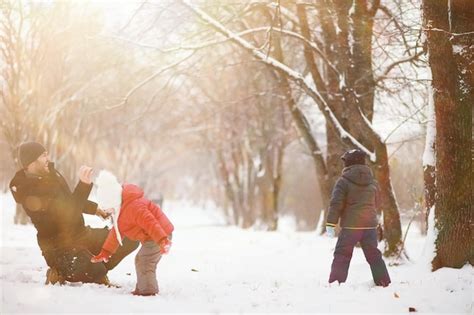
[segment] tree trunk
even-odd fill
[[[435,181],[436,183],[435,170],[435,166],[431,165],[427,165],[423,167],[424,177],[424,205],[422,209],[421,219],[421,231],[423,235],[427,234],[428,223],[427,222],[429,213],[435,205],[436,186]]]
[[[324,218],[323,225],[321,229],[321,234],[324,234],[326,231],[326,225],[328,213],[329,200],[331,196],[331,189],[330,187],[334,187],[337,180],[341,175],[343,167],[341,157],[345,150],[344,146],[339,135],[335,129],[330,123],[326,123],[327,143],[327,153],[326,162],[328,175],[327,173],[326,185],[329,186],[325,189],[324,193],[327,201],[322,205],[325,205]]]
[[[234,225],[238,225],[239,221],[240,207],[236,202],[237,198],[234,193],[234,190],[232,186],[232,182],[230,178],[231,175],[228,170],[226,163],[225,158],[221,150],[217,150],[216,156],[218,163],[218,169],[221,181],[224,187],[225,196],[226,200],[226,204],[229,205],[229,208],[226,208],[227,219]]]
[[[268,231],[275,231],[278,226],[278,202],[281,183],[282,160],[283,156],[283,148],[276,143],[264,151],[262,161],[264,161],[265,173],[261,178],[258,186],[260,187],[262,196],[263,212],[263,219]]]
[[[352,21],[353,28],[352,63],[348,70],[349,76],[349,80],[352,84],[358,97],[358,106],[367,119],[372,122],[374,107],[374,92],[375,88],[374,73],[372,69],[372,40],[374,16],[379,4],[373,1],[370,10],[367,0],[363,1],[358,0],[353,2],[354,10],[353,14],[349,14]]]
[[[375,169],[374,174],[379,185],[380,191],[380,210],[383,214],[383,220],[385,245],[384,256],[388,257],[390,256],[399,257],[402,246],[401,235],[402,237],[401,228],[400,217],[396,201],[390,179],[390,174],[387,150],[385,144],[381,143],[376,147],[377,153],[377,163],[374,167]]]
[[[426,128],[425,150],[423,156],[424,186],[424,204],[422,207],[422,212],[420,216],[421,228],[422,235],[426,235],[428,230],[428,215],[435,205],[436,190],[435,159],[435,151],[436,131],[434,107],[432,95],[429,96],[428,113],[428,122]],[[430,95],[432,93],[431,88],[430,90]]]
[[[262,206],[263,214],[262,218],[267,230],[270,231],[274,231],[277,229],[278,219],[278,214],[276,210],[276,202],[274,192],[273,182],[266,179],[267,184],[258,185],[264,190],[260,193],[262,194],[263,204]]]
[[[423,6],[425,17],[424,24],[426,29],[429,55],[429,62],[432,72],[437,133],[436,138],[436,186],[437,194],[435,204],[435,225],[438,231],[436,242],[436,255],[432,262],[433,271],[443,267],[459,268],[468,262],[474,264],[474,257],[471,226],[473,218],[471,205],[472,189],[471,183],[472,171],[472,165],[470,145],[472,134],[472,124],[471,117],[474,100],[472,83],[474,53],[472,47],[472,35],[465,33],[474,31],[474,6],[472,1],[463,0],[455,1],[441,0],[437,1],[425,0]]]
[[[277,150],[276,157],[277,161],[275,167],[276,167],[275,174],[272,178],[273,178],[273,196],[275,211],[273,227],[275,231],[278,227],[278,214],[280,210],[279,207],[279,201],[282,184],[283,164],[284,152],[284,148],[281,144],[275,149]],[[283,125],[284,127],[284,122]]]
[[[322,202],[324,208],[327,209],[329,202],[329,197],[331,188],[328,178],[328,169],[323,154],[317,141],[311,132],[311,129],[309,123],[303,113],[297,105],[292,95],[291,87],[288,79],[285,73],[279,72],[280,88],[283,93],[286,97],[286,103],[290,111],[298,131],[306,144],[313,159],[316,171],[316,176],[320,186]],[[284,63],[284,58],[283,51],[281,47],[280,38],[280,34],[275,34],[274,39],[275,55],[275,59],[283,63]]]

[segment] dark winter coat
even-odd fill
[[[159,206],[144,197],[143,190],[136,186],[131,184],[124,184],[122,192],[122,204],[117,221],[119,232],[122,237],[125,236],[132,240],[137,240],[143,243],[150,240],[158,243],[164,238],[170,236],[174,229],[174,226],[163,212]],[[119,246],[117,235],[115,229],[111,229],[107,238],[102,248],[111,253],[115,252]]]
[[[84,220],[82,213],[95,214],[97,208],[97,204],[87,200],[92,187],[80,181],[72,192],[62,175],[54,168],[54,163],[49,163],[50,173],[45,176],[37,176],[25,173],[25,170],[21,170],[16,173],[9,186],[14,198],[16,202],[22,205],[37,230],[37,237],[39,245],[43,252],[54,249],[74,246],[75,241],[84,234],[86,230]]]
[[[378,223],[377,216],[378,201],[379,199],[378,185],[373,177],[371,169],[365,165],[353,165],[343,169],[342,175],[337,181],[332,193],[327,221],[327,225],[336,225],[341,218],[340,227],[345,228],[363,229],[366,228],[376,228]]]

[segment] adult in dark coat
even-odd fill
[[[73,282],[90,282],[107,284],[108,280],[106,276],[107,272],[112,269],[127,255],[135,250],[139,246],[138,242],[125,239],[122,246],[111,258],[109,262],[104,264],[94,264],[90,262],[90,258],[99,253],[109,231],[105,226],[103,229],[91,228],[85,225],[83,213],[102,216],[104,218],[108,216],[107,212],[98,208],[97,204],[87,199],[93,186],[91,181],[92,169],[86,166],[81,167],[79,173],[80,180],[72,192],[62,175],[55,169],[44,147],[36,142],[26,142],[19,146],[19,159],[23,168],[16,173],[9,186],[15,201],[22,205],[37,231],[37,241],[48,266],[47,279],[46,283],[52,283],[68,281]]]
[[[329,282],[337,281],[341,283],[346,281],[354,247],[359,242],[370,266],[375,284],[379,286],[388,286],[391,281],[380,251],[377,247],[377,227],[378,223],[377,212],[379,196],[378,185],[374,178],[371,170],[365,163],[366,153],[357,149],[346,152],[342,157],[344,164],[342,175],[337,181],[332,193],[326,227],[329,235],[335,236],[334,228],[340,219],[341,230],[335,249]]]

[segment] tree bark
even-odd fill
[[[472,243],[472,188],[471,184],[472,172],[472,160],[470,147],[472,136],[472,106],[474,102],[472,77],[474,73],[473,65],[474,55],[472,43],[472,34],[465,34],[474,31],[474,6],[472,1],[462,0],[457,1],[449,0],[442,0],[436,1],[424,0],[423,4],[424,16],[424,24],[426,31],[430,65],[432,73],[437,134],[436,135],[436,186],[437,194],[435,204],[435,225],[438,231],[436,242],[436,255],[432,262],[433,271],[443,267],[459,268],[469,262],[474,264],[474,255]]]
[[[428,223],[427,222],[429,213],[435,205],[436,187],[436,177],[435,166],[431,165],[426,165],[423,170],[424,174],[424,206],[422,211],[421,222],[421,231],[424,236],[427,232]]]
[[[276,230],[278,227],[278,214],[280,210],[279,208],[280,204],[279,201],[282,184],[283,165],[284,151],[284,147],[280,145],[276,149],[277,151],[276,156],[277,159],[276,164],[275,176],[272,176],[273,180],[273,196],[275,212],[273,226],[273,230]],[[283,125],[284,127],[284,122]]]
[[[424,187],[424,204],[422,207],[422,212],[420,216],[421,228],[422,235],[426,235],[428,230],[428,215],[435,205],[436,191],[436,184],[435,151],[436,131],[434,107],[432,95],[429,96],[428,111],[428,122],[426,128],[425,150],[423,156]],[[430,92],[432,94],[431,89]]]
[[[391,183],[387,149],[384,143],[380,142],[376,147],[377,157],[377,163],[374,167],[374,174],[379,185],[380,191],[380,205],[381,209],[377,209],[383,213],[383,221],[384,231],[383,236],[386,241],[385,246],[384,254],[386,257],[390,256],[399,257],[402,249],[402,242],[401,238],[402,236],[400,218],[398,207]]]

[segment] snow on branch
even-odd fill
[[[421,30],[427,31],[431,31],[442,32],[455,37],[458,36],[464,36],[473,35],[474,33],[474,31],[461,33],[450,32],[442,29],[436,28],[424,28]]]
[[[249,29],[235,34],[236,36],[240,37],[251,34],[261,32],[266,32],[275,31],[280,33],[303,41],[311,47],[313,51],[319,55],[322,59],[329,67],[333,71],[339,76],[339,72],[336,68],[331,62],[325,54],[318,46],[316,43],[307,39],[298,33],[280,28],[270,27],[261,27]],[[153,49],[158,51],[162,53],[169,53],[178,51],[183,50],[197,50],[224,43],[233,39],[229,37],[221,39],[203,42],[204,43],[193,45],[181,45],[174,47],[163,49],[159,47],[138,42],[125,38],[116,36],[112,36],[112,38],[126,42],[145,48]]]
[[[368,149],[356,139],[349,133],[345,130],[328,106],[326,105],[325,109],[323,110],[327,111],[336,128],[339,132],[341,138],[343,139],[348,138],[353,144],[366,153],[369,157],[371,161],[375,163],[376,159],[376,156],[374,152],[372,152]]]
[[[129,43],[145,48],[153,49],[158,51],[161,53],[170,53],[183,50],[197,50],[210,47],[216,45],[224,43],[232,39],[227,37],[221,39],[206,41],[199,44],[191,45],[179,45],[174,47],[166,48],[164,49],[154,45],[151,45],[134,41],[127,38],[116,36],[112,36],[111,38]],[[254,28],[237,33],[235,34],[239,36],[242,36],[262,31],[268,31],[270,27],[262,27],[258,28]]]
[[[250,43],[239,36],[235,33],[228,29],[218,21],[211,17],[207,13],[190,3],[190,0],[181,0],[183,4],[195,13],[204,21],[205,21],[218,31],[228,37],[234,42],[241,46],[253,54],[258,59],[266,64],[275,68],[286,74],[287,76],[313,98],[320,108],[326,119],[332,121],[332,122],[338,131],[342,139],[349,139],[351,143],[369,155],[371,161],[376,162],[376,155],[368,149],[343,128],[343,127],[325,100],[321,95],[301,74],[275,59],[263,53]]]

